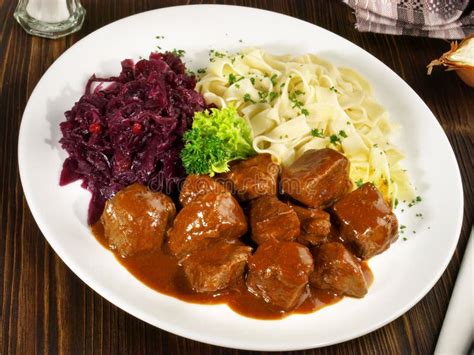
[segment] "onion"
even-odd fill
[[[459,77],[469,86],[474,87],[474,34],[471,34],[459,43],[455,42],[451,42],[451,49],[445,53],[438,59],[433,60],[427,67],[428,69],[428,75],[430,75],[434,66],[441,65],[446,67],[448,71],[451,70],[455,70]]]

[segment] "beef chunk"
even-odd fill
[[[243,210],[238,203],[229,192],[222,193],[214,192],[209,192],[198,199],[186,205],[178,214],[175,219],[172,227],[168,233],[168,245],[171,252],[179,258],[185,257],[189,253],[199,247],[204,247],[217,238],[230,240],[237,239],[247,231],[247,224]]]
[[[292,241],[300,234],[300,223],[296,214],[288,205],[280,201],[275,196],[263,196],[251,202],[250,213],[250,219],[252,238],[257,244],[261,244],[269,240],[286,241]]]
[[[277,192],[277,183],[279,171],[279,166],[273,162],[270,154],[259,154],[246,160],[239,160],[231,163],[230,168],[230,172],[220,175],[219,178],[225,181],[225,186],[229,183],[235,196],[241,201],[245,201],[254,199],[260,196],[269,195],[275,196]]]
[[[183,261],[183,268],[186,276],[193,290],[197,292],[212,292],[226,288],[231,285],[238,279],[242,277],[248,259],[251,253],[251,247],[246,246],[239,242],[231,243],[225,240],[221,240],[211,244],[206,248],[193,252],[188,258]]]
[[[249,258],[249,270],[246,282],[249,291],[261,298],[266,302],[285,310],[290,310],[297,306],[304,301],[305,291],[309,275],[313,270],[313,260],[310,251],[303,245],[293,242],[279,242],[271,241],[264,244],[260,245],[254,255]]]
[[[223,192],[227,191],[224,186],[207,175],[189,175],[185,180],[181,188],[179,199],[182,206],[184,206],[200,197],[205,194],[212,191],[217,192]]]
[[[297,237],[297,241],[307,246],[319,244],[328,240],[331,230],[330,215],[326,212],[322,210],[302,207],[292,204],[289,205],[296,213],[300,221],[301,230],[301,234]]]
[[[343,238],[360,258],[367,259],[386,250],[397,238],[398,224],[397,218],[385,201],[380,193],[372,183],[366,183],[337,202],[332,208],[332,212],[339,227],[342,238]]]
[[[331,290],[341,295],[346,295],[354,297],[363,297],[367,292],[368,288],[368,284],[363,272],[360,261],[348,250],[341,243],[335,242],[329,242],[321,245],[313,249],[313,254],[315,263],[314,270],[310,276],[310,284],[315,288]]]
[[[337,200],[349,192],[352,186],[349,176],[349,170],[350,164],[347,158],[343,155],[335,150],[326,148],[319,150],[308,150],[291,165],[283,170],[282,174],[281,185],[283,193],[288,195],[307,206],[314,208],[325,208],[331,205]]]
[[[161,246],[164,236],[172,221],[176,213],[175,207],[173,201],[167,196],[159,192],[153,192],[143,185],[137,184],[133,184],[120,191],[111,199],[106,204],[101,219],[104,229],[104,234],[110,248],[117,251],[123,257],[127,257],[138,253],[150,251]]]

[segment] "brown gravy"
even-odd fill
[[[115,257],[125,268],[139,280],[149,287],[159,292],[187,302],[203,304],[227,304],[231,309],[240,314],[248,317],[260,319],[280,319],[292,313],[311,313],[324,307],[340,301],[343,297],[330,292],[317,289],[308,286],[306,300],[295,309],[289,312],[285,312],[266,303],[249,292],[246,287],[243,279],[231,288],[219,292],[203,294],[192,291],[188,284],[182,269],[178,264],[178,260],[164,250],[165,246],[161,249],[150,253],[124,258],[114,252]],[[91,227],[93,234],[104,247],[108,248],[108,244],[104,237],[103,228],[100,222]],[[362,268],[371,281],[373,276],[366,262],[362,262]]]

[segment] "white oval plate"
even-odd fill
[[[370,54],[339,36],[306,22],[271,12],[241,7],[200,5],[167,8],[143,13],[117,21],[89,35],[65,52],[47,71],[34,90],[23,115],[18,148],[20,174],[27,201],[40,229],[58,255],[83,281],[108,300],[129,313],[153,325],[191,339],[226,347],[254,350],[293,350],[324,346],[352,339],[379,328],[403,314],[421,299],[442,275],[455,249],[461,228],[463,205],[461,180],[456,160],[449,143],[437,120],[415,92],[390,69]],[[369,261],[376,278],[366,297],[360,300],[349,298],[312,314],[291,316],[279,321],[255,320],[238,315],[224,305],[207,306],[188,303],[160,294],[141,283],[123,268],[110,252],[101,246],[91,234],[86,223],[86,214],[90,194],[75,183],[65,187],[58,186],[60,170],[66,154],[57,143],[61,135],[57,125],[64,120],[64,114],[82,94],[86,81],[92,73],[110,75],[119,73],[121,59],[146,57],[158,44],[164,49],[185,49],[187,65],[195,69],[206,65],[210,48],[234,51],[249,45],[259,46],[276,53],[298,53],[313,52],[335,63],[355,68],[373,83],[375,95],[388,110],[393,120],[401,125],[401,134],[397,142],[407,155],[406,165],[424,201],[398,215],[401,225],[407,225],[407,242],[400,238],[388,251]],[[423,213],[423,218],[416,218],[414,213]],[[164,35],[165,39],[157,40],[156,35]]]

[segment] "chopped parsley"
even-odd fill
[[[300,110],[300,113],[305,115],[305,116],[309,115],[309,111],[305,108],[303,107],[303,103],[297,99],[297,96],[305,93],[299,90],[297,90],[290,94],[289,97],[290,101],[293,103],[292,108],[296,108]]]
[[[213,56],[219,58],[224,58],[225,56],[225,54],[220,52],[213,49],[211,49],[209,53],[210,56]]]
[[[274,85],[275,87],[276,83],[277,74],[273,74],[270,79],[272,83],[272,85]]]
[[[229,76],[228,81],[229,85],[232,85],[237,82],[243,79],[244,79],[244,77],[240,77],[238,80],[237,77],[232,73],[230,73]]]
[[[418,213],[414,216],[422,218],[423,214],[422,216],[422,213]]]
[[[278,94],[275,92],[270,92],[269,97],[269,101],[271,102],[278,97]]]
[[[396,209],[398,207],[399,201],[398,199],[395,199],[394,204],[394,209]]]
[[[348,137],[345,131],[344,130],[340,130],[339,133],[340,136],[344,138],[347,138]]]
[[[180,58],[184,56],[186,52],[185,50],[179,49],[174,48],[172,52],[172,54]]]
[[[332,86],[328,89],[331,91],[337,93],[339,93],[337,89],[333,86]]]
[[[407,241],[408,239],[405,237],[403,237],[403,241]]]
[[[263,91],[259,91],[258,93],[260,101],[260,103],[264,103],[267,102],[267,98],[269,94],[268,92]]]
[[[205,74],[206,73],[206,69],[204,68],[199,68],[198,70],[197,68],[197,73],[200,74]]]
[[[324,133],[323,129],[316,129],[316,128],[311,130],[311,135],[314,137],[324,138]]]
[[[244,100],[244,102],[246,102],[257,103],[251,98],[250,94],[246,93],[248,94],[246,94],[243,96]]]
[[[361,179],[359,179],[355,181],[355,183],[358,188],[362,186],[363,184],[363,180]]]
[[[408,207],[411,207],[422,201],[422,200],[421,196],[416,196],[416,198],[411,201],[408,205]]]
[[[250,80],[253,86],[254,84],[255,86],[255,78],[253,77],[251,77]]]
[[[156,39],[163,39],[166,37],[159,35],[155,36]]]
[[[244,41],[241,39],[239,39],[239,42],[242,43]]]
[[[341,141],[339,137],[336,135],[334,134],[330,136],[330,143],[336,145],[341,143]]]

